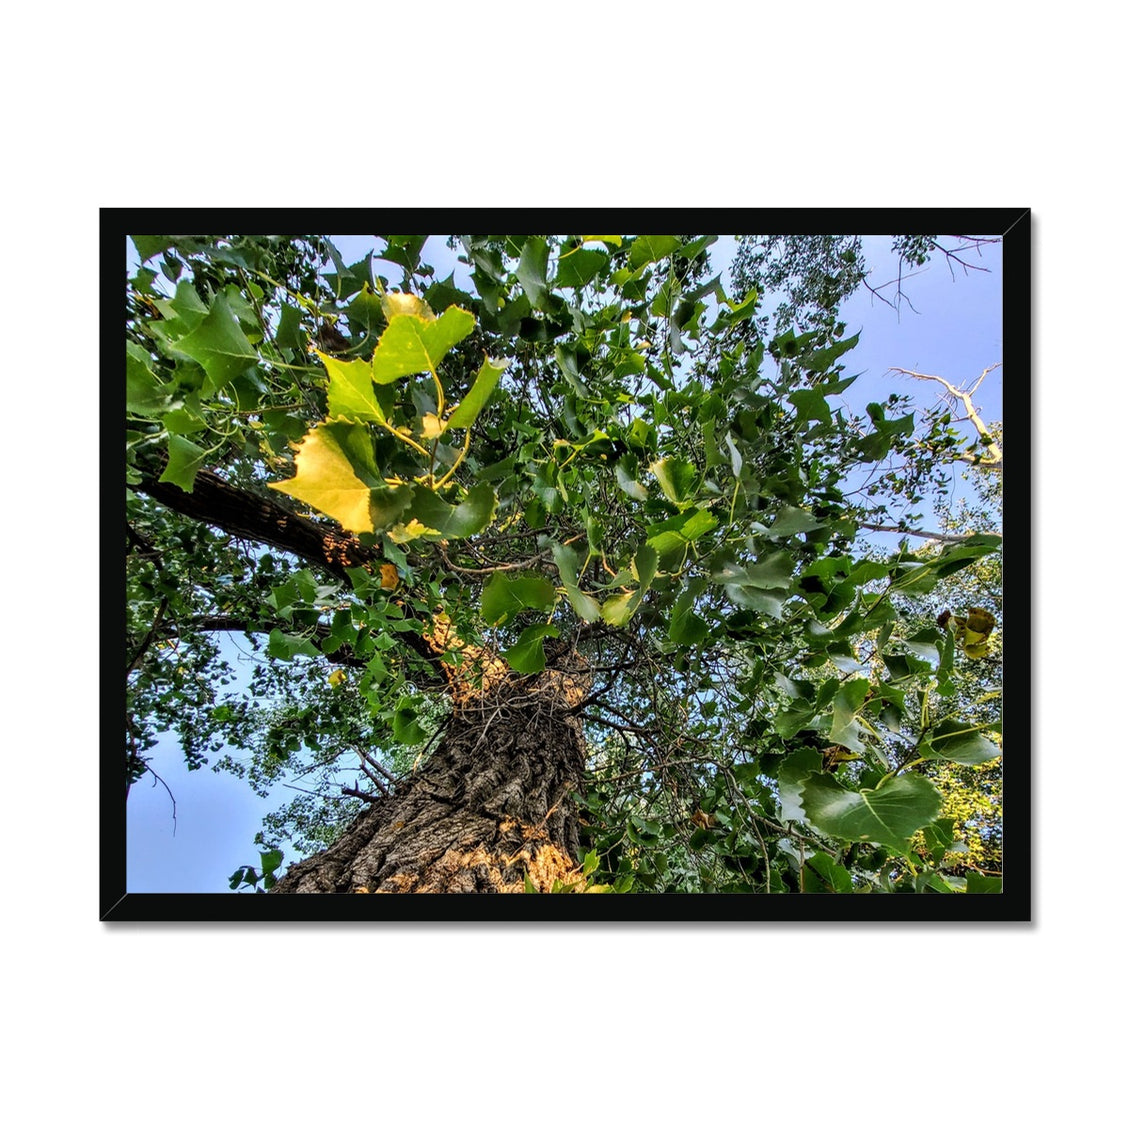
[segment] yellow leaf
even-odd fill
[[[381,564],[381,588],[387,590],[393,590],[399,585],[399,575],[395,566],[388,562]]]
[[[389,293],[382,296],[381,303],[386,319],[390,320],[393,316],[402,315],[408,315],[420,317],[429,320],[435,320],[436,316],[428,304],[415,295],[400,293]]]
[[[432,530],[417,519],[413,518],[407,523],[397,523],[388,532],[389,537],[397,544],[404,544],[424,534],[438,532]]]
[[[336,669],[328,675],[328,681],[330,685],[335,687],[340,685],[346,681],[346,675],[344,671],[340,669]]]
[[[988,637],[994,629],[996,621],[992,613],[982,608],[970,608],[964,627],[963,649],[969,658],[978,659],[986,657],[988,653]]]
[[[272,488],[304,502],[337,521],[346,530],[357,533],[374,531],[370,507],[373,490],[357,476],[352,462],[341,445],[341,424],[322,424],[308,433],[300,443],[295,458],[296,477],[284,482],[267,484]]]
[[[833,745],[823,748],[823,771],[832,773],[839,765],[860,759],[860,754],[852,752],[843,746]]]
[[[984,608],[970,608],[967,622],[967,626],[970,631],[987,636],[995,628],[996,620],[993,614]]]
[[[445,429],[444,425],[434,413],[425,413],[421,421],[423,438],[428,439],[435,439],[441,436]]]
[[[938,617],[938,624],[944,628],[951,623],[956,641],[969,658],[980,659],[987,656],[989,649],[987,640],[997,624],[993,614],[985,608],[970,608],[967,616],[952,616],[947,611]]]

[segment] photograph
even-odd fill
[[[103,584],[99,918],[104,921],[1019,922],[1031,920],[1030,537],[1031,211],[1024,209],[351,210],[101,208]],[[124,633],[117,633],[119,566],[121,322],[124,318]],[[621,229],[635,234],[359,234],[367,229],[504,230]],[[1004,771],[1004,702],[1013,751]],[[122,751],[120,662],[126,669]],[[1013,542],[1005,569],[1004,510]],[[1005,492],[1005,437],[1014,463]]]

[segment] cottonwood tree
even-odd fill
[[[733,269],[734,285],[747,289],[752,287],[772,296],[772,304],[766,303],[754,316],[754,324],[761,335],[793,328],[830,337],[842,333],[839,310],[844,301],[861,287],[870,293],[873,299],[900,313],[903,306],[915,310],[905,286],[929,260],[943,260],[953,277],[988,270],[983,260],[984,248],[1002,241],[996,236],[972,236],[903,235],[890,238],[890,248],[897,262],[892,278],[876,278],[867,262],[860,235],[801,234],[776,234],[768,235],[739,235]]]
[[[998,552],[1000,536],[978,530],[920,552],[905,545],[880,561],[856,549],[860,524],[877,516],[867,502],[844,497],[847,480],[916,436],[914,417],[897,398],[850,414],[842,359],[855,342],[814,331],[749,332],[759,306],[756,290],[732,292],[706,269],[713,236],[463,236],[454,242],[470,272],[466,290],[423,260],[426,236],[374,236],[374,252],[348,265],[328,237],[138,236],[127,296],[127,659],[126,788],[152,770],[147,753],[161,728],[175,728],[194,767],[228,744],[248,755],[253,786],[290,776],[329,784],[344,767],[356,774],[344,797],[321,794],[302,827],[319,850],[275,879],[276,853],[265,868],[273,892],[954,891],[998,888],[999,880],[946,865],[953,824],[939,818],[945,796],[922,769],[938,761],[977,766],[999,757],[998,718],[972,721],[946,707],[945,682],[971,652],[963,629],[911,621],[905,611],[946,579]],[[237,690],[216,638],[237,631],[259,655],[249,694]]]

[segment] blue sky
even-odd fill
[[[840,311],[849,335],[862,331],[858,345],[843,358],[848,373],[860,375],[844,398],[860,412],[870,400],[883,400],[893,391],[912,394],[923,407],[934,402],[938,387],[888,375],[889,368],[898,367],[942,376],[954,384],[971,384],[987,366],[1002,360],[1001,254],[997,244],[973,261],[989,270],[952,274],[944,261],[932,261],[904,284],[916,313],[904,304],[899,314],[861,289]],[[258,865],[258,849],[253,842],[264,815],[289,801],[295,793],[281,786],[266,800],[255,795],[246,782],[208,768],[188,773],[176,738],[166,735],[151,752],[153,767],[176,797],[175,834],[170,794],[148,774],[133,788],[128,803],[127,889],[132,892],[225,892],[229,875],[241,864]],[[444,279],[454,269],[457,283],[468,289],[469,275],[441,236],[430,237],[422,258],[436,267],[436,278]],[[897,265],[886,237],[865,237],[864,250],[874,286],[896,277]],[[1001,419],[1002,368],[989,375],[975,399],[986,421]],[[348,264],[356,261],[376,245],[371,236],[344,236],[333,239]],[[711,248],[712,274],[728,268],[733,252],[732,242],[724,238]],[[234,640],[223,649],[237,671],[241,669],[245,640]],[[395,287],[402,272],[393,264],[377,265]],[[296,860],[288,854],[284,866]]]

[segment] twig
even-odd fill
[[[173,834],[175,838],[176,831],[176,824],[177,820],[176,813],[176,800],[167,783],[150,767],[146,764],[146,771],[152,775],[155,781],[154,788],[158,780],[165,788],[170,797],[172,804]]]
[[[949,534],[931,531],[904,529],[897,526],[890,526],[859,522],[859,527],[877,532],[899,533],[904,535],[934,540],[949,543],[961,543],[971,534]]]
[[[169,602],[167,594],[162,600],[158,608],[151,627],[136,653],[128,665],[126,673],[127,677],[135,668],[151,644],[156,634]]]
[[[343,785],[341,789],[343,795],[353,796],[371,803],[379,801],[382,797]]]

